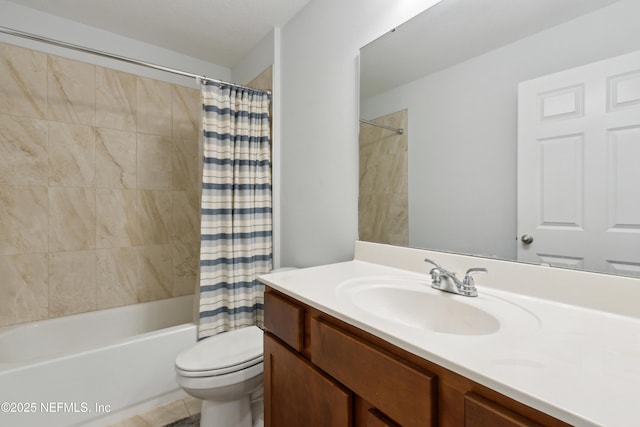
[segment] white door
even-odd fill
[[[518,220],[518,260],[603,272],[640,276],[640,51],[521,83],[518,92]]]

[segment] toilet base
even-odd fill
[[[202,427],[252,427],[252,419],[250,403],[250,396],[248,394],[240,399],[229,401],[211,401],[203,400],[202,407],[200,425]]]

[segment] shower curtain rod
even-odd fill
[[[360,123],[364,123],[370,125],[378,127],[395,132],[399,135],[403,135],[404,133],[404,129],[402,128],[394,128],[390,127],[371,121],[363,119],[360,119]]]
[[[0,33],[4,33],[9,35],[32,40],[56,46],[94,55],[108,58],[132,64],[166,72],[186,77],[194,78],[203,81],[214,82],[226,86],[230,86],[242,89],[254,90],[271,94],[271,91],[254,88],[207,77],[147,62],[119,55],[97,50],[40,36],[29,33],[11,29],[6,27],[0,26]]]

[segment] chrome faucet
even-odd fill
[[[470,297],[474,297],[478,295],[474,280],[472,275],[480,272],[487,272],[486,268],[472,268],[468,269],[462,281],[456,277],[456,273],[450,272],[432,260],[424,258],[426,262],[436,266],[430,270],[432,281],[432,288],[452,293]]]

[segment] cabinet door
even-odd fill
[[[265,334],[264,339],[265,427],[348,427],[352,425],[352,396],[350,392],[328,377],[323,374],[298,354],[294,353],[269,334]]]
[[[370,409],[367,413],[366,423],[366,427],[401,427],[391,420],[379,411],[375,409]]]
[[[437,377],[424,369],[414,366],[323,320],[314,318],[311,322],[311,359],[314,364],[397,423],[405,427],[435,427],[437,422],[436,412],[437,394]]]
[[[517,413],[475,393],[467,393],[464,398],[465,402],[465,427],[541,427],[543,426]]]

